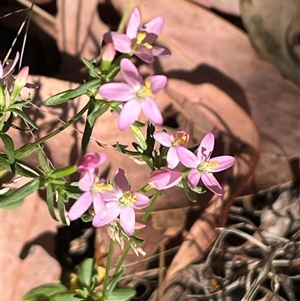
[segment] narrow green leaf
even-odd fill
[[[1,196],[0,207],[1,208],[10,204],[17,202],[22,199],[23,199],[27,196],[38,190],[40,182],[40,178],[38,177],[36,177],[36,178],[29,182],[20,188],[12,192],[11,194],[7,195]]]
[[[132,125],[131,128],[135,137],[137,140],[137,141],[142,149],[145,150],[147,149],[147,143],[143,134],[139,128],[139,127]]]
[[[89,258],[85,260],[79,269],[77,274],[77,278],[78,286],[82,289],[86,288],[89,292],[91,288],[93,276],[97,274],[97,272],[94,258]]]
[[[2,134],[0,137],[0,139],[2,139],[5,148],[9,163],[12,164],[15,162],[15,155],[14,144],[12,139],[9,135],[5,134]]]
[[[40,147],[40,145],[34,142],[32,143],[28,143],[24,145],[15,151],[15,156],[17,159],[21,159],[22,158],[27,157],[33,153],[36,150]]]
[[[89,114],[87,118],[90,125],[91,126],[93,126],[97,119],[98,118],[104,114],[110,107],[108,103],[106,104],[101,103],[98,101],[94,101],[94,105],[93,109]]]
[[[61,104],[84,94],[87,94],[89,90],[90,91],[98,88],[101,84],[101,79],[95,79],[86,83],[85,83],[74,89],[62,92],[52,96],[43,103],[47,106],[51,106]]]
[[[46,189],[46,198],[49,212],[51,216],[54,220],[58,221],[58,220],[55,213],[54,208],[55,207],[54,204],[55,198],[54,194],[54,190],[53,186],[49,183]]]
[[[68,290],[64,285],[60,284],[45,284],[38,287],[32,289],[24,296],[22,300],[25,301],[52,301],[51,297],[57,294],[68,292]]]
[[[66,217],[65,208],[64,199],[59,193],[57,201],[58,205],[58,207],[60,219],[65,225],[69,225],[70,223],[69,219]]]
[[[35,178],[37,175],[29,170],[22,167],[21,162],[20,163],[17,159],[15,166],[15,173],[21,176],[32,178]],[[11,172],[13,172],[11,168],[11,166],[6,155],[0,154],[0,167],[5,170],[7,170]]]
[[[45,172],[49,172],[51,170],[46,159],[44,154],[42,150],[39,150],[38,155],[38,159],[41,166]]]
[[[122,276],[123,276],[124,272],[124,269],[121,269],[112,279],[109,283],[107,287],[108,295],[110,296],[113,290],[114,290]]]
[[[10,110],[18,115],[27,123],[33,128],[37,130],[39,129],[37,125],[22,111],[18,109],[12,109]]]
[[[108,301],[128,301],[136,295],[136,291],[132,288],[126,287],[122,288],[118,288],[111,292],[108,297],[107,300]]]

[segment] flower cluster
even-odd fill
[[[146,196],[138,192],[132,191],[125,174],[124,170],[118,169],[113,179],[113,184],[107,184],[104,179],[100,179],[98,176],[98,169],[106,159],[106,154],[99,152],[97,153],[88,153],[83,156],[78,163],[77,170],[81,173],[81,177],[78,183],[79,188],[84,192],[70,209],[68,215],[70,220],[75,220],[80,217],[93,205],[94,214],[93,221],[93,226],[98,227],[107,225],[114,221],[119,217],[121,226],[128,235],[132,235],[135,228],[135,214],[134,209],[141,209],[147,207],[151,200]]]

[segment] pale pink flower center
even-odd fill
[[[132,192],[128,191],[124,193],[119,199],[119,203],[126,206],[132,206],[136,201],[136,196],[131,193]]]
[[[148,97],[146,96],[153,98],[154,96],[153,92],[152,94],[151,86],[151,82],[149,81],[145,81],[144,85],[139,89],[138,89],[135,94],[137,96],[135,97],[141,100],[145,99],[145,97]]]
[[[210,168],[214,168],[218,166],[219,164],[219,163],[215,161],[211,162],[206,161],[198,165],[197,170],[200,172],[205,172],[209,175],[211,175],[211,172],[208,172],[207,169]]]

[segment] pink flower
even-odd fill
[[[157,17],[153,19],[144,25],[141,24],[141,19],[139,9],[135,8],[132,13],[129,20],[126,32],[126,34],[122,34],[117,32],[110,32],[104,35],[104,40],[109,43],[109,41],[113,43],[116,50],[122,53],[132,53],[134,54],[147,63],[153,63],[154,59],[154,56],[170,55],[170,51],[165,48],[151,45],[155,42],[162,30],[164,25],[164,19],[161,17]]]
[[[178,171],[171,170],[167,168],[156,170],[155,170],[150,173],[150,175],[149,184],[150,184],[156,188],[156,189],[161,190],[169,188],[175,186],[181,181],[182,177],[181,173]]]
[[[186,146],[189,139],[189,134],[188,132],[184,130],[180,130],[170,135],[165,132],[158,132],[158,131],[153,134],[154,139],[164,146],[169,147],[169,149],[167,154],[167,158],[168,167],[172,169],[174,169],[179,163],[179,159],[177,153],[178,148],[181,147]]]
[[[84,192],[69,210],[68,215],[70,220],[75,220],[82,216],[91,206],[93,204],[94,209],[95,213],[94,219],[98,219],[104,217],[107,211],[105,203],[103,199],[103,193],[114,188],[110,185],[106,185],[104,180],[100,180],[94,172],[88,171],[83,176],[78,183],[79,188]]]
[[[93,171],[102,165],[107,158],[107,156],[105,153],[101,152],[91,152],[84,154],[79,160],[77,163],[77,170],[81,173],[85,173],[91,171]]]
[[[112,192],[107,192],[103,195],[106,202],[107,214],[103,219],[101,216],[96,215],[93,221],[93,226],[98,227],[108,224],[120,216],[120,222],[123,228],[128,235],[132,235],[134,233],[135,223],[135,214],[134,209],[141,209],[146,207],[150,204],[150,199],[146,196],[140,193],[131,191],[131,188],[126,177],[124,170],[118,169],[114,178],[114,183],[115,187]]]
[[[178,149],[177,153],[180,161],[183,165],[191,169],[188,175],[188,182],[189,186],[193,189],[197,186],[200,179],[206,187],[214,193],[218,195],[223,195],[223,190],[219,183],[213,175],[214,172],[219,172],[229,168],[234,164],[235,160],[232,156],[227,155],[211,158],[211,155],[214,148],[214,136],[211,132],[205,135],[200,144],[197,152],[197,156],[193,153],[187,149],[182,147]]]
[[[108,83],[103,85],[98,89],[101,96],[107,99],[112,100],[126,102],[123,107],[119,117],[119,129],[122,130],[126,129],[137,120],[139,115],[142,110],[146,117],[155,124],[162,124],[163,120],[162,116],[153,98],[155,94],[165,87],[167,80],[166,76],[161,75],[151,76],[144,81],[143,80],[137,69],[129,59],[122,59],[120,65],[123,77],[126,83]]]

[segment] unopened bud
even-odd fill
[[[114,47],[113,43],[107,43],[102,49],[102,53],[101,57],[102,57],[101,65],[101,69],[103,70],[107,70],[110,68],[111,64],[113,61],[116,54],[116,51]]]

